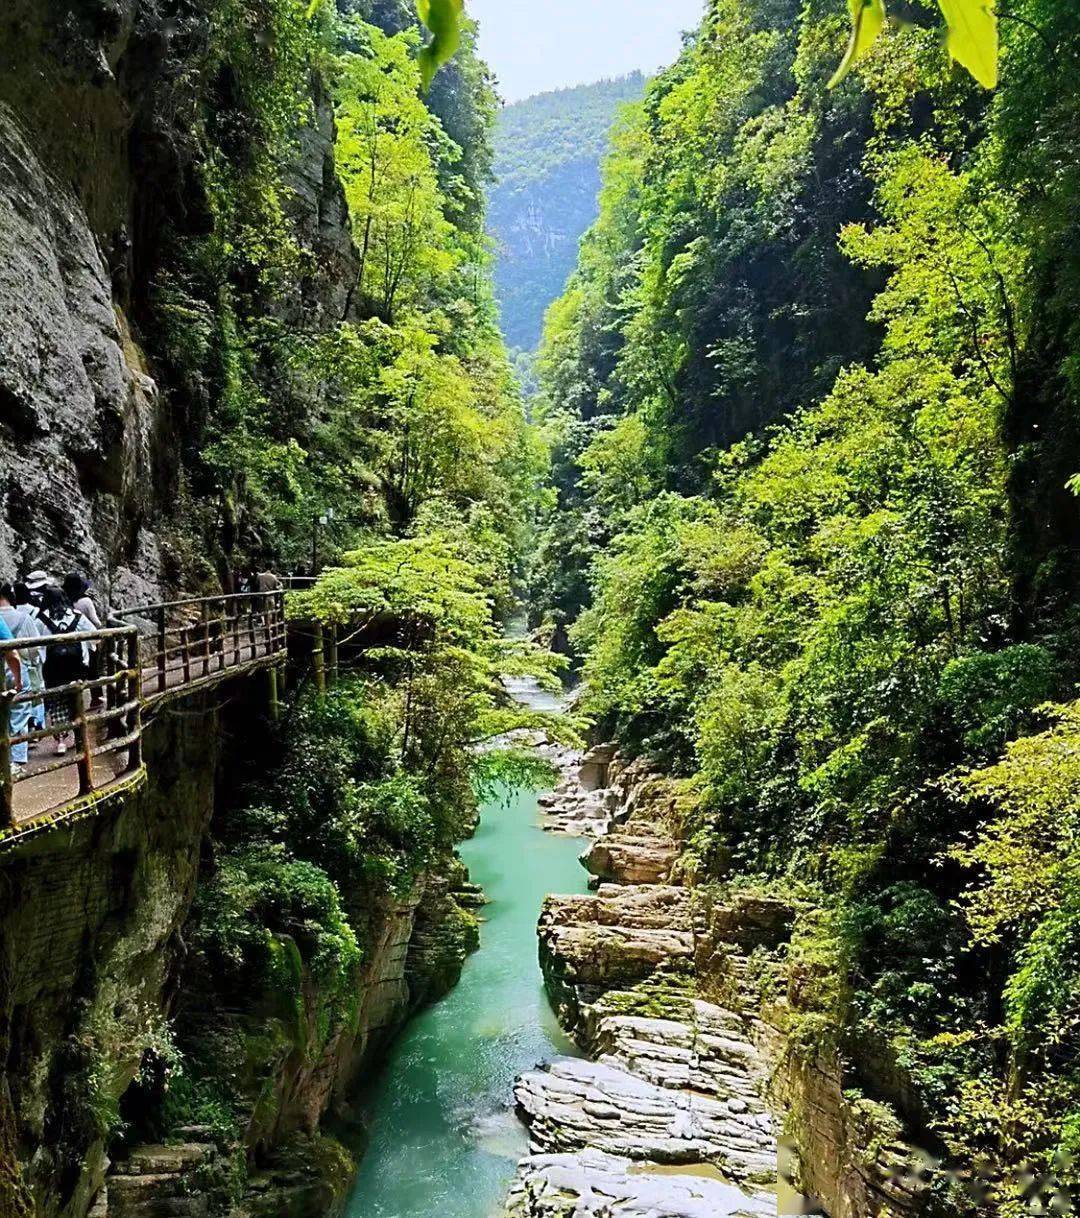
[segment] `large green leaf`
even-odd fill
[[[852,33],[845,55],[838,69],[829,82],[830,89],[840,83],[847,75],[853,66],[867,54],[880,34],[884,26],[886,16],[884,0],[848,0],[852,18]]]
[[[993,0],[937,0],[948,24],[947,46],[952,57],[965,67],[979,83],[989,89],[996,87],[998,80],[998,30]]]
[[[464,12],[464,0],[417,0],[417,8],[420,18],[432,33],[433,37],[421,50],[419,61],[424,90],[429,87],[438,69],[453,56],[460,44],[461,34],[461,23]]]

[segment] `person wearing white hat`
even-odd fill
[[[55,582],[44,569],[37,569],[31,571],[24,582],[31,596],[32,601],[40,610],[42,603],[42,595],[47,588],[55,586]]]

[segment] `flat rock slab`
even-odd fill
[[[746,1112],[756,1113],[767,1121],[767,1112],[760,1093],[768,1072],[755,1046],[750,1042],[739,1016],[718,1006],[700,1001],[688,1002],[690,1021],[623,1015],[605,1015],[597,1022],[595,1039],[604,1060],[615,1062],[631,1073],[657,1086],[691,1091],[743,1105]]]
[[[666,884],[671,877],[674,866],[679,857],[680,849],[677,843],[668,838],[647,836],[625,836],[620,834],[597,839],[582,856],[582,861],[589,873],[603,880],[619,884],[640,885]]]
[[[550,896],[544,902],[540,920],[540,932],[554,925],[573,926],[594,924],[632,928],[659,928],[690,931],[696,918],[704,926],[703,915],[695,912],[692,893],[687,889],[675,886],[623,886],[615,884],[603,884],[594,895]]]
[[[515,1096],[520,1114],[528,1127],[533,1148],[537,1153],[558,1153],[598,1149],[625,1159],[668,1165],[711,1163],[732,1179],[775,1181],[777,1169],[776,1142],[770,1118],[736,1097],[725,1099],[667,1088],[632,1074],[611,1059],[598,1062],[564,1058],[553,1061],[546,1069],[527,1073],[517,1081]]]
[[[763,1218],[776,1213],[776,1198],[766,1195],[750,1195],[723,1180],[706,1175],[659,1173],[641,1169],[640,1165],[593,1149],[576,1154],[533,1155],[520,1163],[518,1179],[510,1200],[510,1214],[518,1218]]]

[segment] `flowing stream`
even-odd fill
[[[583,845],[578,839],[542,832],[535,791],[485,806],[477,835],[460,850],[474,881],[482,885],[491,903],[483,910],[482,948],[467,961],[460,983],[449,996],[414,1019],[390,1051],[368,1104],[373,1133],[345,1212],[346,1218],[493,1218],[499,1214],[518,1159],[526,1152],[526,1136],[512,1109],[512,1085],[517,1074],[554,1055],[574,1052],[548,1007],[537,962],[536,922],[544,895],[587,891],[587,876],[576,859]],[[524,681],[514,692],[531,706],[554,707],[551,699]]]

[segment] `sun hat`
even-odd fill
[[[36,591],[46,586],[51,582],[49,575],[43,570],[39,569],[31,572],[27,577],[25,583],[29,591]]]

